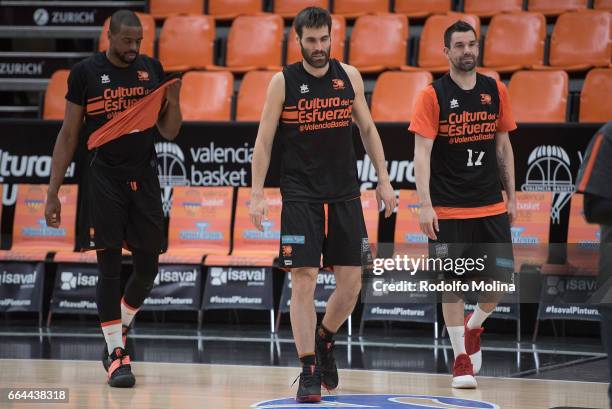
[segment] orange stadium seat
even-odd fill
[[[517,71],[512,75],[508,88],[513,112],[517,122],[565,122],[568,92],[568,74],[564,71]]]
[[[231,226],[233,193],[233,187],[229,186],[219,187],[181,187],[173,187],[172,200],[172,207],[170,211],[168,241],[168,251],[160,257],[160,263],[181,263],[200,264],[204,255],[214,254],[223,255],[229,255]]]
[[[259,121],[265,100],[269,82],[276,72],[274,71],[251,71],[245,74],[241,84],[237,99],[236,118],[237,121]]]
[[[389,5],[389,0],[334,0],[333,5],[333,13],[342,15],[348,18],[355,18],[366,14],[385,13],[389,13],[390,10]]]
[[[398,68],[406,63],[408,31],[408,22],[405,16],[393,14],[369,15],[359,17],[356,21],[350,38],[349,57],[349,62],[364,73],[380,72],[386,69]]]
[[[425,17],[431,14],[443,14],[451,11],[451,6],[452,0],[395,0],[394,11],[396,13],[405,15],[409,17]]]
[[[68,70],[58,70],[53,73],[47,86],[44,98],[43,115],[43,119],[50,120],[63,120],[66,103],[65,96],[67,92],[68,86],[67,82],[70,71]]]
[[[343,16],[332,15],[331,48],[331,57],[339,60],[340,61],[344,61],[346,30],[346,22]],[[296,33],[292,26],[287,38],[287,51],[286,55],[287,65],[302,60],[301,50],[299,45],[295,39]]]
[[[135,13],[140,20],[143,30],[143,39],[140,48],[140,53],[154,58],[155,25],[155,21],[152,15],[138,12]],[[98,47],[99,51],[106,51],[108,48],[108,40],[107,33],[110,23],[110,17],[105,20],[101,34],[100,34]]]
[[[568,71],[579,71],[586,70],[592,67],[608,67],[610,63],[611,49],[610,13],[598,11],[564,13],[558,17],[551,36],[549,61],[550,67],[535,67],[546,69],[564,69]]]
[[[593,8],[597,10],[608,11],[612,11],[612,0],[594,0],[594,3]]]
[[[166,71],[185,71],[190,69],[205,68],[213,65],[213,57],[215,34],[215,20],[208,16],[198,15],[174,15],[169,17],[165,20],[160,34],[159,45],[159,59]]]
[[[516,12],[522,10],[523,0],[465,0],[464,11],[465,13],[472,14],[482,17],[490,17],[496,14],[504,12]]]
[[[202,14],[204,11],[204,0],[149,0],[149,11],[154,18],[159,19],[166,18],[174,14]]]
[[[448,61],[443,51],[444,45],[444,33],[447,28],[459,20],[466,21],[474,27],[479,39],[480,33],[480,20],[477,16],[458,13],[450,13],[443,15],[433,15],[427,18],[423,28],[419,42],[418,61],[417,60],[418,67],[407,66],[403,66],[402,70],[412,71],[417,70],[427,70],[436,73],[440,73],[448,71]]]
[[[231,105],[233,90],[234,79],[232,74],[227,71],[215,72],[202,72],[192,71],[187,73],[183,76],[180,99],[180,103],[183,120],[188,121],[227,121],[231,120]]]
[[[226,64],[227,68],[234,72],[244,72],[256,69],[276,68],[281,66],[283,34],[283,19],[277,15],[260,15],[256,16],[239,16],[233,21],[228,35]]]
[[[421,90],[431,82],[433,78],[431,73],[425,71],[413,72],[400,72],[386,71],[381,74],[377,80],[372,94],[371,105],[372,116],[375,121],[382,122],[409,122],[411,118],[414,101]]]
[[[0,260],[44,260],[49,252],[64,251],[73,252],[75,245],[75,230],[78,189],[77,185],[63,185],[60,189],[58,196],[62,207],[61,220],[61,227],[57,228],[47,227],[44,216],[47,185],[29,184],[18,184],[17,189],[17,197],[15,207],[13,239],[11,250],[0,250]]]
[[[495,79],[498,81],[500,81],[500,76],[498,72],[494,70],[488,68],[482,67],[478,67],[476,68],[477,72]]]
[[[544,50],[546,35],[546,22],[543,14],[527,12],[517,12],[519,13],[499,14],[494,16],[490,22],[485,41],[484,54],[484,66],[494,69],[500,72],[510,72],[543,64]]]
[[[231,256],[215,255],[208,255],[205,260],[205,265],[224,265],[271,266],[279,253],[280,237],[280,222],[282,206],[282,200],[279,188],[264,188],[264,194],[267,200],[268,208],[267,220],[262,223],[264,228],[263,232],[258,231],[251,222],[249,214],[250,188],[238,187],[234,225],[233,248]]]
[[[232,19],[240,15],[262,13],[262,0],[208,0],[208,14],[217,19],[224,20]]]
[[[274,0],[273,5],[273,12],[280,15],[285,18],[292,18],[296,16],[298,12],[307,7],[313,6],[322,8],[329,9],[329,0]]]
[[[588,4],[588,0],[528,0],[528,11],[540,12],[548,16],[555,16],[567,11],[586,9]]]
[[[580,97],[579,118],[579,122],[606,122],[612,119],[612,69],[608,68],[597,68],[588,72],[584,81]]]

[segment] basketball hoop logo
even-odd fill
[[[180,147],[174,143],[166,142],[160,142],[155,144],[155,149],[157,153],[158,161],[158,174],[160,185],[162,189],[162,200],[164,215],[168,217],[171,207],[171,189],[175,186],[188,186],[189,182],[187,178],[187,173],[185,165],[185,157]]]
[[[551,211],[551,218],[554,224],[558,224],[560,220],[560,211],[568,202],[575,189],[570,168],[570,161],[569,157],[564,149],[558,146],[538,146],[531,153],[528,158],[528,168],[524,183],[521,188],[522,191],[529,192],[553,192],[553,201]]]

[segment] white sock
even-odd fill
[[[130,306],[126,303],[125,302],[124,298],[122,298],[121,301],[121,317],[122,325],[129,327],[139,309],[136,308],[136,309]]]
[[[464,326],[448,326],[447,329],[453,350],[455,358],[462,354],[466,354],[464,339]]]
[[[114,349],[118,347],[124,348],[122,337],[122,325],[121,320],[115,320],[102,323],[101,325],[105,340],[107,345],[108,353],[111,354]]]
[[[487,318],[491,315],[491,312],[486,312],[481,309],[480,309],[479,305],[476,305],[474,312],[468,321],[467,325],[468,329],[474,329],[482,327],[482,325]]]

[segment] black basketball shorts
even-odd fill
[[[322,262],[323,267],[344,266],[363,266],[368,260],[370,252],[367,233],[360,198],[347,201],[326,204],[309,202],[283,202],[281,217],[281,235],[279,257],[279,266],[284,269],[288,269],[300,267],[320,267]]]

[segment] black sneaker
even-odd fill
[[[314,365],[303,366],[302,372],[299,377],[299,385],[296,397],[296,402],[310,402],[312,403],[321,401],[321,374],[318,366]]]
[[[133,347],[132,343],[128,344],[127,335],[131,327],[122,326],[122,338],[125,349],[127,355],[133,356]],[[110,356],[108,353],[108,348],[105,342],[104,346],[101,360],[105,371],[109,372],[108,371],[111,362],[110,360]]]
[[[337,387],[339,382],[338,372],[334,355],[335,340],[328,341],[321,337],[317,331],[315,339],[315,346],[317,363],[319,364],[321,372],[322,384],[325,388],[331,391]]]
[[[130,358],[126,353],[125,349],[121,348],[115,348],[115,349],[109,358],[110,364],[108,371],[108,383],[111,387],[128,388],[133,387],[135,383],[135,377],[131,371]]]

